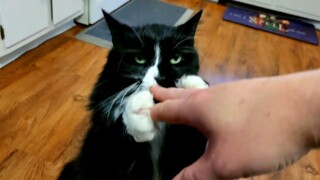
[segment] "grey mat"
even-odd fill
[[[115,18],[123,23],[133,26],[135,26],[153,23],[159,23],[169,25],[176,25],[180,24],[184,22],[192,16],[193,12],[192,10],[166,3],[161,2],[156,0],[132,0],[111,14]],[[77,35],[77,39],[103,47],[108,48],[112,47],[111,39],[111,35],[107,25],[104,19],[102,19],[95,24],[85,30]]]

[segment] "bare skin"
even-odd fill
[[[151,108],[151,115],[152,119],[179,124],[185,124],[196,127],[200,131],[208,138],[208,148],[201,158],[190,166],[182,170],[174,179],[179,180],[203,180],[240,178],[246,176],[250,176],[277,171],[293,163],[310,150],[320,145],[320,70],[316,70],[283,76],[246,80],[223,84],[201,90],[152,87],[151,91],[157,100],[162,101]]]

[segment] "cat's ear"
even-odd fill
[[[190,36],[194,36],[197,28],[197,26],[201,17],[203,10],[200,10],[200,11],[196,13],[193,17],[183,24],[178,26],[177,28],[178,30],[179,31],[185,34]]]
[[[129,26],[121,23],[115,19],[109,14],[103,10],[102,9],[103,14],[108,26],[111,33],[113,45],[116,46],[121,46],[127,44],[129,39],[128,35],[132,35],[136,36],[137,34],[134,29],[133,29]],[[136,41],[133,39],[136,39],[139,44],[139,37],[136,37],[132,39],[131,42],[132,42]]]

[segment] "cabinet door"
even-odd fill
[[[98,9],[100,14],[101,13],[101,9],[102,9],[109,13],[113,12],[115,10],[129,1],[130,0],[103,0],[105,1],[100,0],[99,5],[99,10],[97,6],[96,9],[97,11]]]
[[[83,11],[83,0],[52,0],[52,5],[53,19],[53,23],[56,24],[63,21],[64,20],[79,12]]]
[[[89,23],[92,24],[94,23],[103,17],[102,10],[102,9],[109,13],[113,12],[115,10],[126,3],[130,1],[128,0],[101,0],[99,1],[90,1],[89,10],[90,15],[89,16]]]
[[[302,16],[317,20],[320,20],[320,1],[318,0],[309,0],[305,1],[299,0],[277,0],[276,5],[278,7],[292,11],[298,13],[298,15],[302,15]]]
[[[0,0],[0,12],[1,24],[3,27],[5,35],[4,42],[5,47],[9,47],[33,35],[49,26],[49,21],[48,0]]]

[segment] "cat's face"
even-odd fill
[[[164,25],[155,24],[138,27],[130,27],[119,22],[106,13],[104,13],[107,22],[112,35],[113,47],[109,53],[108,62],[106,67],[110,74],[120,75],[124,77],[143,81],[148,86],[156,84],[167,87],[171,86],[175,86],[175,82],[184,75],[188,75],[197,74],[199,67],[198,56],[194,46],[194,36],[198,22],[202,12],[200,11],[195,16],[185,23],[176,27],[172,27]]]

